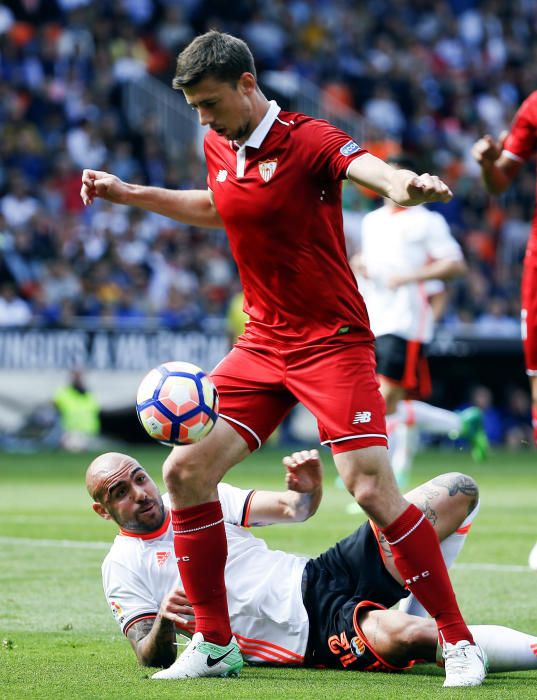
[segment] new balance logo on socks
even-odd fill
[[[359,411],[355,413],[354,418],[352,422],[353,424],[364,423],[369,423],[371,420],[371,412],[367,411]]]

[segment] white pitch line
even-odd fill
[[[456,563],[450,568],[465,570],[488,571],[523,573],[529,573],[527,572],[536,573],[529,566],[517,565],[504,565],[488,563],[462,563],[458,564]]]
[[[20,538],[14,537],[0,537],[0,545],[18,545],[38,547],[77,548],[82,549],[101,550],[110,548],[112,542],[65,540]],[[529,566],[517,565],[485,563],[455,563],[451,568],[463,570],[486,571],[492,571],[510,573],[536,573]]]

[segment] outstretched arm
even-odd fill
[[[249,525],[265,525],[278,523],[299,522],[305,521],[315,513],[322,498],[322,464],[317,450],[303,450],[283,458],[283,464],[286,468],[286,491],[256,491],[252,499],[249,517]]]
[[[449,202],[454,195],[448,186],[435,175],[425,174],[419,175],[409,170],[395,168],[368,152],[352,161],[347,172],[348,178],[355,183],[370,188],[382,196],[387,197],[402,206],[410,206],[433,202]]]
[[[209,190],[173,190],[156,187],[145,186],[123,182],[118,177],[107,172],[85,169],[82,176],[81,198],[86,206],[92,204],[97,197],[113,203],[138,207],[190,225],[221,228],[223,223],[215,205],[212,194]]]
[[[480,166],[482,179],[487,191],[493,194],[501,194],[509,187],[512,181],[520,169],[522,162],[511,157],[503,152],[503,145],[509,132],[503,131],[497,142],[488,134],[479,139],[472,147],[472,155]]]

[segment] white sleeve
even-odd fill
[[[124,634],[126,634],[130,626],[138,620],[146,618],[154,618],[158,613],[160,605],[145,582],[132,570],[111,557],[107,555],[102,566],[102,576],[104,592],[109,606],[115,619]]]
[[[463,259],[463,255],[462,250],[458,243],[452,235],[448,224],[444,217],[437,212],[429,211],[429,221],[427,227],[426,245],[429,256],[435,260],[446,259],[459,260]]]
[[[223,511],[224,521],[228,523],[243,526],[248,526],[248,517],[252,498],[255,492],[254,490],[246,490],[235,487],[225,483],[220,483],[218,486],[218,492]]]
[[[444,282],[442,280],[434,279],[424,280],[424,289],[427,297],[429,297],[442,292],[446,289]]]

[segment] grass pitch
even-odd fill
[[[7,699],[109,699],[226,698],[271,699],[354,698],[381,699],[482,697],[536,700],[537,696],[537,671],[490,675],[481,688],[453,690],[442,688],[443,672],[432,665],[420,666],[405,674],[357,673],[297,669],[245,668],[240,679],[213,679],[158,683],[150,680],[151,671],[138,666],[128,641],[122,636],[105,603],[100,580],[100,564],[115,533],[115,527],[93,514],[84,486],[84,471],[93,455],[56,453],[17,455],[0,453],[0,697]],[[419,456],[412,477],[412,486],[444,471],[461,470],[474,476],[480,485],[482,508],[452,575],[460,605],[468,622],[506,625],[537,635],[537,573],[527,569],[527,556],[537,537],[537,489],[536,456],[534,452],[495,452],[485,465],[474,465],[465,452],[427,452]],[[335,486],[335,473],[329,453],[325,451],[325,496],[318,515],[303,525],[274,526],[257,531],[271,546],[316,555],[353,530],[363,517],[345,513],[351,497]],[[282,488],[281,451],[267,448],[254,455],[230,473],[228,481],[243,487]],[[167,449],[150,445],[129,449],[161,485],[160,466]]]

